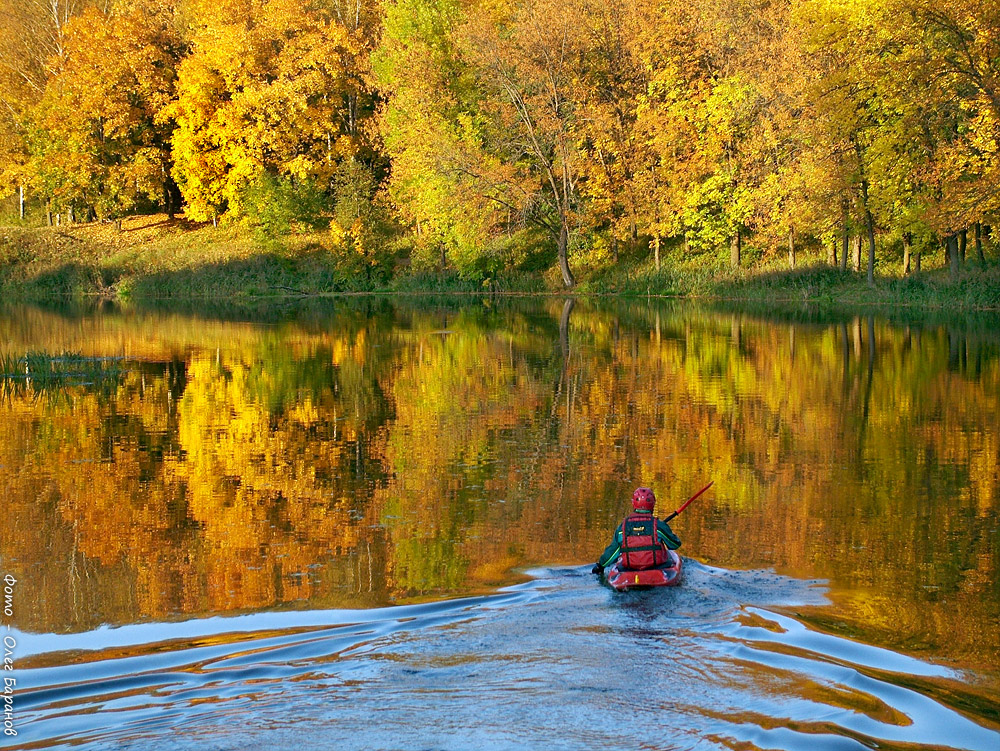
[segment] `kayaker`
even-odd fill
[[[633,513],[629,514],[616,529],[612,540],[592,570],[599,575],[622,555],[622,567],[631,570],[640,570],[659,566],[667,562],[669,558],[667,550],[675,550],[680,547],[681,541],[673,532],[667,522],[653,516],[656,499],[653,490],[645,486],[635,489],[632,498]],[[654,526],[656,532],[654,541],[652,533]]]

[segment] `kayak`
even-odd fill
[[[659,567],[642,570],[630,570],[622,568],[620,558],[606,570],[606,581],[613,588],[618,591],[664,586],[674,586],[680,584],[682,563],[681,557],[674,550],[668,550],[669,558],[666,563]]]

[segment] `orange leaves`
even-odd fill
[[[142,196],[161,196],[168,159],[167,127],[161,115],[173,92],[174,75],[180,42],[172,23],[170,8],[151,0],[138,0],[103,10],[87,4],[59,30],[59,64],[48,80],[42,97],[29,113],[30,126],[26,126],[32,182],[43,195],[56,201],[56,208],[89,205],[100,218],[119,217]]]

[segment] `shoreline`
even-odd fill
[[[668,259],[658,272],[647,259],[634,259],[613,267],[579,270],[579,282],[574,288],[562,289],[552,271],[512,271],[492,277],[463,278],[453,271],[413,271],[400,259],[391,270],[364,265],[325,244],[324,235],[299,234],[268,241],[239,226],[213,227],[155,215],[129,218],[120,231],[109,225],[82,224],[53,227],[0,226],[0,296],[7,303],[106,303],[153,305],[176,303],[263,305],[280,301],[372,297],[457,297],[502,298],[533,297],[684,301],[729,307],[818,307],[823,309],[890,310],[919,312],[1000,312],[1000,262],[990,258],[984,267],[969,262],[956,278],[939,265],[906,276],[879,273],[870,287],[863,272],[840,271],[817,257],[809,257],[794,271],[776,265],[732,270],[714,259]]]

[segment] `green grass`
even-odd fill
[[[120,232],[111,225],[75,225],[58,228],[9,226],[0,228],[0,294],[5,299],[40,300],[67,299],[111,299],[119,301],[218,301],[257,304],[270,300],[355,293],[504,295],[564,292],[553,268],[543,273],[514,272],[484,279],[463,277],[454,271],[415,273],[390,251],[381,256],[381,267],[333,246],[325,233],[291,235],[276,241],[237,225],[216,227],[153,216],[129,218]],[[877,274],[874,285],[868,285],[864,274],[835,269],[819,261],[793,271],[783,268],[779,258],[750,269],[731,270],[723,259],[706,255],[692,259],[675,252],[666,254],[660,271],[647,259],[596,269],[574,268],[580,280],[573,293],[630,297],[684,297],[762,306],[811,304],[832,307],[908,306],[930,308],[1000,310],[1000,271],[993,261],[983,269],[972,263],[955,279],[942,267],[903,277],[891,273]]]
[[[865,307],[904,306],[929,308],[1000,309],[1000,269],[995,267],[986,269],[968,268],[955,278],[942,268],[905,276],[876,276],[873,284],[869,284],[865,274],[838,270],[823,265],[791,272],[772,272],[739,279],[723,279],[715,282],[711,295],[721,298],[790,303],[807,302],[835,306]]]
[[[58,297],[76,298],[97,297],[120,300],[186,300],[201,299],[246,300],[346,293],[515,294],[546,291],[540,275],[506,274],[486,279],[466,278],[451,270],[441,273],[412,273],[403,268],[393,276],[388,270],[394,258],[384,258],[381,267],[329,245],[329,238],[321,233],[295,235],[277,241],[237,225],[222,227],[167,221],[165,217],[140,217],[127,220],[121,233],[109,225],[78,225],[60,228],[0,227],[0,291],[5,297],[34,300]]]
[[[637,297],[645,296],[694,297],[762,305],[779,305],[816,304],[826,306],[868,307],[907,306],[928,308],[1000,309],[1000,267],[988,265],[984,270],[972,265],[953,278],[947,269],[939,268],[902,277],[878,274],[870,286],[865,274],[836,269],[822,263],[794,270],[736,270],[678,265],[664,266],[658,271],[648,264],[593,273],[581,285],[582,292]]]
[[[26,229],[13,227],[0,229],[0,289],[6,296],[33,299],[61,296],[81,298],[91,296],[123,300],[134,298],[247,298],[364,290],[373,288],[370,275],[349,272],[333,261],[334,257],[305,235],[286,245],[269,241],[237,226],[221,227],[167,221],[165,217],[144,217],[127,221],[120,233],[109,225],[75,225],[71,227]]]
[[[396,293],[441,295],[458,294],[493,295],[542,293],[547,291],[540,277],[526,274],[512,273],[482,280],[466,278],[452,271],[448,271],[441,273],[427,272],[399,275],[392,279],[387,286],[387,290]]]

